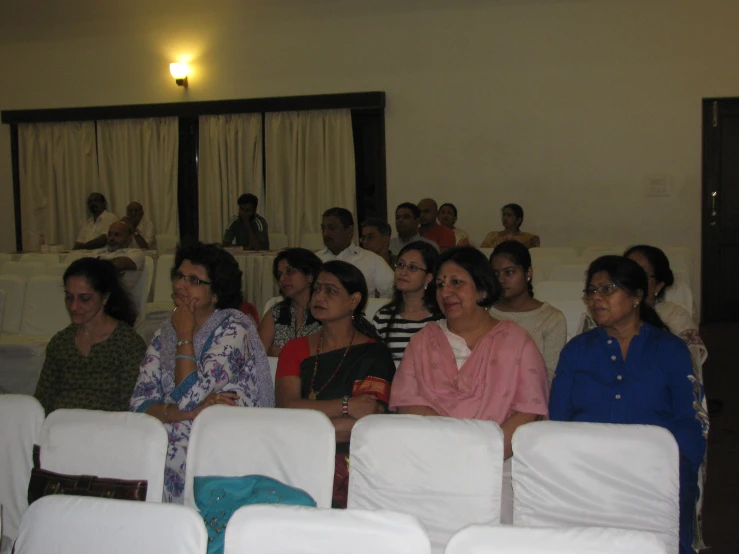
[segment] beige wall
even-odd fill
[[[168,17],[151,1],[148,16],[91,12],[88,17],[72,17],[67,10],[23,26],[5,24],[0,41],[0,109],[147,103],[377,90],[387,91],[387,164],[390,214],[397,203],[429,196],[456,203],[460,211],[459,225],[479,241],[486,231],[499,227],[499,207],[506,202],[520,202],[527,212],[524,229],[541,234],[543,245],[646,241],[666,246],[688,245],[698,251],[700,234],[701,98],[716,96],[739,96],[739,74],[735,70],[735,54],[739,49],[739,2],[732,0],[315,0],[250,1],[219,0],[200,13],[196,2],[185,1],[176,16]],[[0,251],[14,245],[8,128],[0,134]],[[168,63],[181,55],[193,56],[189,91],[176,87],[168,74]],[[671,197],[646,197],[646,182],[653,175],[669,177]]]

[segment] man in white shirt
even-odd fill
[[[131,226],[128,222],[118,221],[110,226],[107,236],[107,246],[91,254],[101,259],[110,260],[121,274],[122,283],[127,290],[131,292],[140,278],[145,264],[145,257],[142,250],[130,247],[132,240]]]
[[[81,227],[73,249],[78,249],[89,250],[104,247],[107,243],[107,233],[112,223],[118,221],[118,217],[114,214],[107,211],[107,202],[105,198],[101,193],[94,192],[89,195],[87,202],[87,207],[92,216]]]
[[[430,243],[439,251],[437,243],[420,235],[419,227],[420,219],[420,210],[418,206],[409,202],[401,203],[396,209],[395,216],[395,224],[398,235],[390,241],[389,250],[394,256],[398,255],[403,246],[411,242],[420,241]]]
[[[144,212],[142,204],[135,201],[129,204],[126,210],[127,214],[123,221],[128,221],[134,230],[133,237],[133,242],[142,250],[157,250],[155,229],[153,223],[149,220],[143,218]]]
[[[372,252],[356,246],[351,243],[354,233],[354,221],[351,212],[343,208],[336,207],[328,209],[324,212],[321,226],[324,244],[327,248],[316,253],[322,261],[340,260],[345,261],[354,265],[361,270],[367,283],[369,297],[391,298],[394,285],[394,273],[383,258]]]

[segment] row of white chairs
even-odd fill
[[[521,427],[513,436],[513,459],[503,464],[503,432],[495,422],[419,416],[375,415],[361,419],[353,429],[350,455],[349,510],[391,510],[417,517],[427,530],[433,552],[442,553],[452,535],[470,524],[566,527],[613,527],[653,533],[672,553],[677,551],[679,503],[678,449],[673,436],[665,429],[650,426],[539,422]],[[55,472],[116,478],[149,480],[148,501],[161,501],[167,435],[158,420],[144,414],[58,410],[45,419],[38,403],[31,397],[0,395],[0,496],[8,536],[13,538],[24,510],[33,443],[41,446],[41,467]],[[193,486],[194,476],[261,474],[307,491],[321,509],[331,506],[335,450],[335,431],[328,417],[317,411],[274,409],[248,409],[214,406],[201,413],[193,424],[188,451],[183,504],[194,509]],[[511,480],[504,479],[509,464]]]
[[[178,505],[151,504],[82,497],[51,496],[39,500],[23,515],[15,554],[48,554],[53,551],[80,554],[159,554],[164,551],[181,554],[204,554],[208,543],[205,525],[196,510]],[[282,554],[295,551],[304,554],[345,554],[348,550],[354,554],[431,554],[430,540],[421,522],[413,516],[385,510],[336,510],[279,505],[253,505],[240,508],[231,516],[225,531],[224,554]],[[630,530],[591,527],[555,528],[479,525],[471,525],[454,534],[444,549],[445,554],[609,554],[669,554],[666,548],[654,534]]]

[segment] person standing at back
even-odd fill
[[[269,250],[269,245],[268,226],[267,221],[256,213],[258,205],[258,199],[255,195],[248,193],[240,196],[238,200],[239,211],[239,215],[233,218],[229,224],[224,234],[223,241],[223,246],[230,246],[234,241],[237,246],[241,246],[246,250]]]

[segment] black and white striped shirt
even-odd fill
[[[412,336],[423,328],[430,322],[439,320],[444,317],[440,314],[432,315],[421,320],[413,321],[404,319],[397,314],[392,322],[392,326],[388,333],[387,327],[390,322],[392,312],[392,308],[386,307],[382,307],[375,315],[373,319],[373,324],[381,338],[389,348],[396,365],[401,361],[405,350]]]

